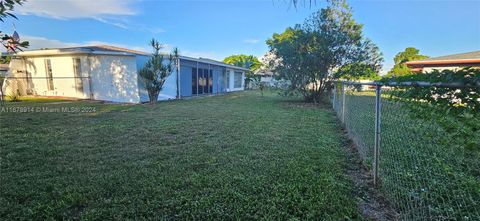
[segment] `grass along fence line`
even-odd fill
[[[436,122],[412,115],[409,109],[400,102],[393,101],[386,96],[382,96],[381,105],[381,140],[379,160],[379,169],[380,189],[386,196],[400,216],[401,220],[480,220],[480,154],[478,149],[470,150],[458,144],[456,140],[450,139],[449,133]],[[334,106],[339,118],[344,119],[344,124],[351,138],[355,143],[362,158],[367,166],[372,166],[375,134],[375,93],[370,91],[358,92],[354,86],[345,85],[345,97],[341,88],[337,86],[335,93]],[[472,134],[470,139],[478,139],[479,134]],[[342,117],[344,107],[345,116]]]

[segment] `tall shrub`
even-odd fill
[[[148,93],[150,103],[154,103],[156,102],[166,80],[170,75],[173,71],[177,69],[179,58],[178,49],[175,48],[172,53],[167,56],[161,53],[162,46],[157,40],[153,39],[149,42],[153,49],[153,53],[152,55],[143,68],[139,71],[139,75],[143,80],[146,89]]]

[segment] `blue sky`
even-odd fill
[[[183,55],[198,57],[207,57],[220,60],[229,55],[242,53],[261,56],[269,49],[264,42],[275,32],[281,32],[287,27],[301,22],[312,13],[325,6],[325,2],[317,0],[317,4],[310,7],[301,6],[296,9],[291,6],[288,0],[207,0],[179,0],[175,1],[143,0],[32,0],[16,10],[19,20],[15,22],[17,30],[23,39],[31,41],[31,48],[56,47],[102,44],[109,44],[143,50],[148,50],[147,42],[153,37],[166,44],[167,48],[178,47]],[[360,23],[364,24],[364,34],[379,46],[385,57],[384,70],[391,68],[395,54],[407,47],[413,46],[420,49],[423,54],[434,56],[480,50],[480,1],[427,1],[354,0],[349,1],[354,11],[354,18]],[[12,31],[12,20],[7,20],[0,28],[7,33]]]

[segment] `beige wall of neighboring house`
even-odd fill
[[[436,70],[440,71],[445,70],[458,70],[462,68],[464,68],[467,66],[445,66],[443,67],[425,67],[421,70],[426,73]]]

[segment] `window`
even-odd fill
[[[199,68],[197,74],[197,70],[196,68],[192,68],[192,93],[193,95],[197,94],[201,94],[212,93],[213,79],[212,74],[213,76],[213,71],[208,69],[203,69]]]
[[[205,80],[204,76],[203,69],[198,69],[198,94],[203,94],[204,92],[204,84]]]
[[[81,72],[81,62],[80,58],[74,58],[73,61],[74,78],[75,82],[75,87],[77,92],[79,93],[83,93],[83,80]]]
[[[242,86],[242,72],[234,72],[234,88],[241,88]]]
[[[226,73],[226,76],[225,85],[228,90],[230,87],[230,71],[227,70],[225,73]]]
[[[45,69],[46,73],[47,85],[48,90],[54,90],[53,78],[52,71],[51,63],[50,59],[45,59]]]
[[[208,86],[209,90],[208,88],[209,93],[213,93],[213,70],[210,70],[208,80],[209,84],[208,82]]]
[[[209,88],[209,83],[210,85],[209,78],[209,70],[207,69],[203,69],[204,71],[204,80],[203,84],[204,88],[204,93],[210,93]]]
[[[198,93],[197,90],[197,88],[198,90],[197,85],[198,87],[197,82],[198,84],[197,79],[197,70],[196,68],[192,68],[192,94],[196,95]]]

